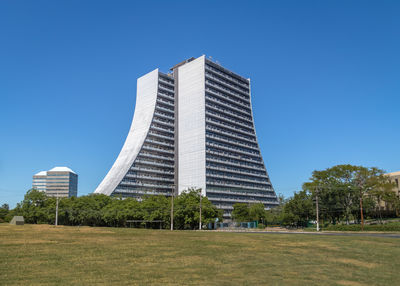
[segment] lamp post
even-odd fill
[[[57,189],[56,198],[56,213],[55,222],[55,226],[59,225],[58,224],[58,216],[59,200],[58,191]]]
[[[171,206],[170,223],[170,230],[173,231],[173,227],[174,215],[174,190],[175,192],[174,187],[175,186],[174,184],[172,189],[171,196]]]
[[[316,193],[316,215],[317,229],[317,233],[320,230],[319,225],[319,213],[318,198],[318,188],[317,186]]]
[[[199,230],[203,229],[202,228],[202,199],[201,188],[200,190],[200,202],[199,217]]]

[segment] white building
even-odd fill
[[[42,171],[38,173],[33,176],[32,188],[33,188],[46,193],[46,195],[56,197],[66,197],[77,196],[77,189],[78,175],[73,171],[67,167],[55,167],[48,171]]]
[[[266,208],[277,205],[278,201],[265,167],[258,145],[253,118],[250,91],[250,81],[201,56],[196,59],[192,58],[174,66],[171,74],[164,74],[157,69],[139,78],[137,84],[137,100],[132,124],[126,141],[115,163],[94,193],[139,197],[145,194],[171,195],[172,192],[179,193],[191,187],[201,188],[204,195],[219,208],[224,209],[224,217],[229,217],[234,203],[251,203],[262,202]]]

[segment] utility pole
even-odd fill
[[[202,228],[202,199],[201,188],[200,190],[200,203],[199,216],[200,214],[199,219],[199,230],[203,229]]]
[[[361,229],[363,232],[364,228],[364,224],[363,209],[363,187],[364,183],[363,179],[360,179],[358,184],[360,192],[360,209],[361,225]]]
[[[171,202],[171,213],[170,218],[171,216],[170,220],[171,218],[170,224],[170,228],[171,232],[173,229],[174,213],[174,188],[172,189]]]
[[[362,196],[360,196],[360,210],[361,214],[360,212],[361,218],[361,229],[363,232],[364,228],[364,224],[363,209],[363,203]]]
[[[59,200],[58,192],[57,190],[56,203],[56,213],[55,222],[55,226],[59,225],[58,224],[58,216]]]
[[[317,229],[317,233],[320,230],[319,225],[319,213],[318,198],[318,186],[316,189],[316,215]]]

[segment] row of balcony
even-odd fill
[[[161,97],[165,99],[171,100],[175,102],[174,94],[173,93],[169,93],[163,90],[159,90],[158,93],[158,97]]]
[[[236,153],[229,151],[223,150],[219,148],[215,148],[207,146],[206,149],[207,154],[218,155],[216,156],[224,157],[230,159],[235,159],[253,163],[260,164],[262,163],[260,156],[256,156],[240,155]]]
[[[159,110],[157,110],[157,106],[154,114],[154,115],[158,117],[170,120],[175,120],[173,115],[172,117],[171,114],[163,112]]]
[[[228,143],[233,145],[251,149],[251,150],[255,151],[256,154],[259,154],[259,150],[257,144],[253,143],[249,143],[241,141],[238,140],[238,138],[229,136],[229,137],[226,136],[210,130],[206,130],[206,136],[210,138],[214,138],[215,140]]]
[[[255,134],[253,130],[248,128],[242,128],[242,126],[236,125],[234,124],[236,123],[230,123],[226,122],[229,120],[219,117],[221,116],[211,113],[209,112],[211,111],[206,110],[206,122],[216,126],[224,128],[241,134],[244,136],[251,137],[255,139]]]
[[[206,168],[208,169],[206,170],[211,170],[227,172],[234,174],[244,175],[245,176],[250,177],[267,178],[266,172],[258,171],[260,172],[258,172],[247,170],[236,168],[228,168],[227,166],[221,165],[213,165],[207,164]]]
[[[230,190],[232,189],[221,190],[209,188],[207,188],[206,193],[209,194],[222,194],[220,195],[226,194],[242,196],[249,196],[266,198],[271,199],[276,199],[276,196],[272,190],[269,192],[251,192],[243,191],[245,192],[235,191]]]
[[[176,99],[167,94],[162,92],[158,92],[157,100],[158,99],[164,101],[173,105],[174,105],[175,100]]]
[[[218,85],[222,87],[221,88],[230,92],[233,93],[241,94],[243,96],[249,96],[250,91],[248,90],[250,89],[242,89],[230,84],[229,82],[224,80],[217,76],[209,72],[206,72],[205,74],[206,78],[206,82],[208,80],[213,82]]]
[[[127,186],[125,187],[131,186],[138,187],[157,188],[161,188],[166,189],[171,188],[171,189],[173,188],[172,184],[150,184],[138,182],[134,182],[127,180],[126,182],[125,180],[121,182],[118,187]]]
[[[140,179],[150,181],[157,181],[168,182],[172,184],[173,184],[174,180],[173,176],[172,178],[171,178],[160,177],[152,176],[149,174],[144,174],[146,173],[140,174],[133,174],[127,173],[129,174],[126,174],[123,180],[123,181],[131,179],[131,180]],[[140,182],[142,182],[141,180]]]
[[[174,92],[174,86],[162,83],[159,83],[158,86],[159,90],[163,90],[167,91]]]
[[[206,184],[211,186],[218,187],[230,188],[234,188],[242,190],[252,190],[269,191],[270,189],[270,187],[265,185],[259,186],[252,186],[241,184],[237,184],[233,183],[229,184],[224,181],[214,180],[207,180]]]
[[[249,163],[246,161],[241,161],[233,159],[224,159],[220,157],[216,157],[211,155],[208,155],[206,159],[207,162],[211,162],[238,167],[246,169],[257,170],[264,169],[264,166],[261,164],[257,164]]]
[[[226,93],[233,97],[240,99],[248,100],[249,102],[250,94],[246,94],[244,95],[237,92],[231,89],[226,88],[223,86],[213,81],[214,80],[207,79],[207,76],[206,79],[206,87],[208,86],[218,90],[222,92]]]
[[[120,195],[132,197],[136,198],[141,196],[148,195],[166,195],[165,192],[171,192],[171,190],[161,190],[157,191],[151,190],[129,189],[131,188],[127,189],[123,187],[119,186],[118,186],[114,192],[113,191],[113,195]]]
[[[141,150],[138,156],[142,157],[158,159],[159,160],[166,161],[170,161],[174,162],[174,157],[169,157],[159,154],[156,155],[154,154],[149,153],[145,151]]]
[[[167,147],[175,148],[174,144],[169,143],[168,141],[160,141],[160,140],[161,139],[157,138],[159,140],[154,140],[149,138],[150,137],[153,135],[149,135],[151,136],[147,136],[145,140],[145,143],[148,143],[162,146]]]
[[[243,117],[236,114],[215,104],[216,103],[208,102],[206,99],[206,111],[213,112],[212,114],[221,118],[229,122],[234,123],[249,129],[252,130],[253,128],[253,122],[248,118]]]
[[[250,104],[242,100],[241,101],[237,100],[235,100],[231,97],[225,94],[209,87],[207,87],[206,86],[205,91],[215,96],[219,97],[227,101],[240,107],[244,107],[250,109],[251,109]]]
[[[174,110],[174,103],[167,100],[161,97],[158,97],[156,101],[157,101],[157,105],[161,104],[162,107],[172,110]]]
[[[169,135],[171,134],[165,135],[155,130],[151,130],[151,128],[148,133],[149,134],[152,136],[160,138],[167,139],[173,141],[174,141],[174,136]]]
[[[155,161],[144,158],[140,158],[140,157],[135,160],[135,165],[137,164],[149,166],[163,167],[166,168],[174,169],[174,164],[168,163],[164,161]]]
[[[259,153],[251,150],[244,150],[244,148],[240,148],[230,145],[224,143],[218,142],[214,139],[209,139],[209,137],[207,135],[206,146],[208,146],[233,152],[239,154],[244,154],[248,156],[259,156]]]
[[[206,100],[210,101],[218,105],[219,107],[224,108],[228,108],[229,111],[236,116],[241,118],[242,117],[247,118],[247,120],[251,121],[251,112],[241,108],[238,108],[229,103],[227,103],[220,99],[214,96],[209,93],[206,93]]]
[[[145,144],[142,146],[142,150],[146,150],[151,151],[164,153],[170,155],[175,155],[174,150],[168,149],[167,149],[164,147],[158,146],[154,147],[154,145],[151,145]]]
[[[160,76],[159,79],[160,83],[165,84],[173,88],[174,88],[174,80],[172,79],[167,78]]]
[[[167,112],[170,114],[172,114],[172,119],[174,115],[174,110],[167,108],[158,104],[157,104],[155,108],[156,112],[158,111],[162,111]]]
[[[174,135],[174,130],[167,129],[166,127],[163,128],[159,126],[156,126],[153,124],[152,123],[150,127],[152,131],[153,130],[159,131],[165,133]]]
[[[168,127],[170,127],[174,128],[174,126],[175,126],[173,121],[169,119],[161,118],[163,117],[154,116],[153,118],[153,122],[164,125]]]
[[[239,89],[235,86],[232,83],[232,85],[227,81],[223,80],[219,77],[209,72],[206,72],[205,76],[207,81],[208,80],[212,81],[216,84],[217,84],[222,87],[230,90],[235,92],[249,95],[249,90],[244,91],[244,90]]]
[[[208,198],[212,203],[217,202],[223,202],[242,203],[250,204],[261,203],[265,204],[269,203],[271,203],[274,201],[270,199],[258,198],[241,198],[223,197],[209,197],[208,195]]]
[[[206,176],[210,178],[212,178],[223,179],[224,181],[228,180],[229,181],[238,181],[242,182],[258,184],[265,185],[269,185],[269,183],[267,180],[267,178],[257,178],[251,179],[250,177],[246,177],[244,178],[238,176],[244,176],[242,175],[234,175],[236,174],[230,175],[223,174],[219,174],[217,173],[221,171],[207,171]]]
[[[220,124],[220,126],[216,126],[218,124],[211,124],[207,123],[206,126],[206,130],[208,130],[219,133],[232,138],[235,139],[239,139],[244,141],[248,143],[257,144],[257,142],[255,138],[255,136],[244,135],[244,134],[236,132],[236,130],[232,130],[232,128],[229,128],[225,126],[221,126],[223,124]]]
[[[139,172],[144,172],[160,174],[169,175],[174,175],[174,171],[173,171],[169,169],[158,169],[146,167],[142,167],[137,165],[131,167],[129,172],[128,173],[132,171]]]
[[[206,70],[210,71],[216,74],[220,75],[224,78],[228,78],[229,80],[234,82],[246,89],[249,89],[249,85],[248,81],[239,80],[225,72],[224,72],[217,68],[209,64],[206,65]]]

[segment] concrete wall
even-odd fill
[[[103,180],[94,192],[109,195],[113,194],[112,193],[124,177],[136,158],[143,144],[149,130],[152,120],[156,104],[158,85],[158,69],[157,69],[141,77],[137,81],[137,97],[133,120],[128,135],[121,151],[118,157],[110,170]]]
[[[178,153],[178,189],[179,193],[190,187],[201,188],[205,196],[206,179],[205,166],[206,166],[205,155],[205,57],[203,56],[183,65],[178,68],[179,81],[178,90],[178,100],[179,104],[178,115]]]

